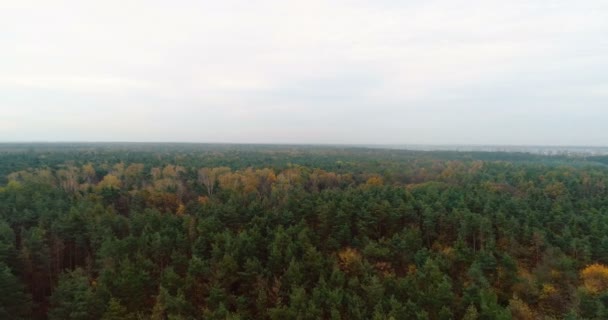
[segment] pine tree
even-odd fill
[[[119,300],[115,298],[111,298],[105,311],[101,319],[104,320],[133,320],[136,318],[131,314],[129,314],[126,308],[122,305],[121,305]]]
[[[12,273],[8,266],[0,261],[0,319],[26,319],[30,317],[31,313],[31,298],[24,291],[24,287]]]

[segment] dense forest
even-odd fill
[[[177,144],[0,144],[0,319],[516,319],[608,319],[608,170],[606,157],[543,156],[520,153],[463,152],[424,152],[331,146],[225,145]]]

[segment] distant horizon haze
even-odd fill
[[[496,147],[497,148],[571,148],[575,149],[586,148],[604,148],[608,149],[608,144],[604,145],[561,145],[557,144],[553,145],[549,144],[545,145],[525,144],[433,144],[411,143],[392,144],[372,143],[321,143],[293,142],[241,142],[237,141],[233,142],[224,142],[218,141],[214,142],[198,141],[135,141],[123,140],[108,141],[62,140],[50,141],[40,140],[22,141],[0,140],[0,145],[5,144],[78,144],[84,145],[113,144],[157,144],[161,145],[166,144],[221,145],[245,145],[292,146],[337,146],[356,147],[405,148],[409,147],[422,148],[426,147],[449,148],[467,147],[474,148]]]

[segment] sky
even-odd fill
[[[454,0],[344,0],[172,1],[140,0],[68,1],[0,0],[0,141],[104,141],[377,144],[608,145],[608,1]]]

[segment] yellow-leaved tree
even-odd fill
[[[348,273],[355,273],[361,269],[362,265],[362,257],[360,253],[355,249],[348,247],[338,252],[339,265],[341,270]]]
[[[377,175],[373,175],[366,181],[366,185],[371,186],[380,186],[384,184],[383,178]]]
[[[583,281],[584,286],[587,291],[593,294],[597,294],[605,292],[608,290],[608,267],[601,264],[595,263],[584,268],[581,272],[581,277]]]
[[[120,189],[122,185],[122,183],[120,179],[116,176],[112,174],[107,174],[103,179],[102,181],[98,183],[97,187],[98,189],[109,188]]]
[[[230,172],[230,168],[226,167],[220,167],[216,168],[202,168],[198,170],[198,182],[205,186],[207,191],[207,195],[210,197],[213,195],[215,183],[220,175]]]

